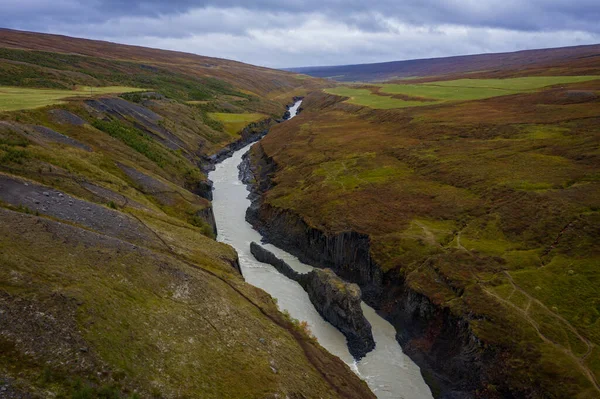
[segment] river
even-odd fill
[[[229,158],[216,165],[216,169],[208,175],[214,185],[213,198],[213,207],[218,233],[217,239],[234,247],[238,253],[242,272],[247,282],[264,290],[277,299],[279,308],[288,311],[292,317],[308,322],[312,333],[323,347],[346,362],[356,374],[365,380],[378,398],[411,399],[419,399],[432,398],[431,391],[422,378],[419,368],[403,352],[395,337],[395,330],[392,325],[382,318],[371,308],[363,303],[363,312],[371,324],[376,348],[357,363],[347,349],[345,336],[323,319],[315,309],[306,293],[298,283],[283,276],[270,265],[258,262],[250,252],[250,243],[254,241],[260,244],[262,237],[245,219],[245,213],[250,204],[247,187],[240,181],[238,167],[251,144],[237,151]],[[302,263],[294,256],[272,245],[268,244],[263,246],[285,261],[298,272],[305,273],[311,271],[312,267]],[[295,117],[301,101],[298,101],[290,110],[291,118]]]

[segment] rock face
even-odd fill
[[[252,202],[245,217],[268,241],[296,256],[303,262],[310,265],[331,268],[345,280],[357,283],[362,288],[362,299],[393,325],[397,332],[397,339],[406,354],[412,358],[442,397],[455,398],[474,398],[476,392],[484,387],[489,375],[499,373],[492,366],[497,363],[498,355],[493,348],[484,348],[470,329],[468,320],[456,316],[436,305],[427,297],[408,288],[400,276],[383,273],[370,255],[370,242],[368,236],[353,231],[330,234],[308,225],[301,216],[291,211],[273,207],[263,201],[263,194],[274,185],[271,179],[278,166],[263,150],[259,142],[248,154],[240,168],[242,178],[251,190],[250,198]]]
[[[250,246],[251,252],[256,259],[261,262],[269,264],[275,267],[280,273],[289,278],[295,281],[300,282],[301,274],[295,271],[284,261],[278,258],[272,253],[256,243],[252,242]]]
[[[285,262],[253,241],[251,245],[251,251],[257,260],[273,265],[283,275],[298,282],[308,294],[311,301],[322,317],[338,329],[346,336],[349,350],[355,359],[359,359],[375,348],[375,344],[370,323],[365,319],[361,306],[361,291],[358,285],[345,282],[329,269],[316,269],[306,274],[297,273]]]
[[[349,352],[358,360],[375,348],[371,325],[364,316],[361,306],[361,291],[358,285],[344,282],[330,269],[315,269],[309,273],[301,276],[300,282],[317,310],[325,319],[341,331],[347,337]]]

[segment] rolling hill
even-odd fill
[[[600,179],[600,61],[598,45],[525,52],[309,70],[300,71],[342,80],[361,80],[366,82],[343,84],[310,93],[303,102],[304,113],[286,124],[274,127],[271,133],[252,148],[250,165],[260,193],[249,220],[273,242],[309,263],[333,268],[340,276],[361,286],[364,300],[395,326],[404,351],[418,363],[436,397],[495,398],[597,398],[600,394]],[[417,78],[374,82],[400,76],[421,76]]]
[[[346,84],[209,57],[69,37],[0,29],[0,382],[6,397],[139,398],[143,397],[270,398],[369,398],[374,396],[348,366],[324,350],[298,323],[280,312],[271,296],[244,281],[234,249],[216,241],[209,170],[233,149],[271,133],[252,148],[246,167],[256,185],[248,220],[271,241],[317,267],[329,267],[346,280],[361,285],[363,299],[394,326],[404,351],[418,364],[435,397],[486,398],[597,398],[600,392],[600,228],[600,45],[367,65],[295,69],[305,74],[363,83]],[[301,115],[284,124],[277,124],[295,96],[304,96]]]
[[[281,313],[270,295],[244,282],[235,250],[215,240],[215,225],[211,203],[211,187],[205,173],[229,147],[252,141],[281,118],[292,98],[324,83],[316,79],[298,79],[295,74],[193,55],[60,36],[0,29],[0,315],[0,396],[11,398],[72,397],[76,398],[221,397],[373,397],[366,385],[344,363],[324,350],[292,320]]]
[[[600,56],[600,45],[589,45],[584,46],[518,51],[519,52],[486,54],[413,60],[368,64],[318,67],[302,67],[287,69],[291,71],[317,77],[347,82],[358,81],[368,82],[375,81],[384,81],[405,78],[432,76],[453,75],[463,73],[484,71],[489,72],[513,71],[541,67],[547,68],[551,66],[568,66],[574,73],[578,70],[584,70],[588,67],[597,67]]]

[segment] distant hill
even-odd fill
[[[333,79],[340,81],[380,81],[411,77],[416,77],[453,74],[480,71],[502,71],[554,66],[559,66],[569,63],[570,69],[577,68],[585,68],[591,65],[600,58],[600,45],[587,45],[570,47],[530,50],[507,53],[484,54],[413,60],[366,64],[318,67],[306,67],[292,68],[287,70],[316,77]]]
[[[238,88],[260,96],[270,93],[283,93],[301,86],[306,86],[307,82],[301,82],[291,73],[247,64],[235,61],[182,52],[165,50],[57,35],[14,30],[0,28],[0,48],[4,52],[0,54],[1,66],[7,61],[32,63],[30,58],[16,60],[3,54],[11,50],[29,50],[32,54],[49,53],[64,54],[102,59],[102,62],[88,62],[83,69],[80,65],[70,69],[76,72],[85,72],[103,64],[100,68],[101,73],[106,66],[108,61],[142,65],[146,71],[152,72],[157,67],[171,74],[184,75],[190,78],[212,78],[224,81]],[[64,58],[42,65],[62,70],[70,67]],[[120,72],[131,75],[131,68],[121,66]]]

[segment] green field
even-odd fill
[[[382,86],[380,92],[386,94],[399,94],[443,101],[462,101],[482,99],[519,93],[519,90],[500,89],[489,87],[450,86],[442,86],[435,84],[400,84],[386,85]],[[420,102],[419,105],[426,105],[427,103]]]
[[[440,102],[477,100],[501,96],[521,93],[559,84],[568,84],[600,79],[600,76],[547,76],[545,77],[525,77],[505,79],[463,79],[415,84],[386,84],[378,86],[380,95],[374,93],[370,90],[347,87],[340,87],[324,90],[328,93],[341,96],[349,97],[348,103],[379,109],[388,109],[421,106],[436,104]],[[415,97],[415,100],[407,100],[390,97],[385,95],[401,95]],[[420,99],[430,101],[418,101]]]
[[[325,92],[331,94],[346,97],[350,97],[347,103],[379,109],[391,109],[430,105],[438,102],[412,101],[407,101],[386,96],[382,96],[374,94],[368,89],[358,89],[347,87],[338,87],[330,89],[326,89]]]
[[[526,90],[533,90],[554,85],[576,83],[600,79],[600,76],[589,75],[591,76],[550,76],[526,77],[499,79],[463,79],[426,83],[422,85],[448,86],[457,87],[488,88],[493,88],[507,90],[515,90],[519,91]]]
[[[267,117],[266,115],[258,113],[242,113],[238,114],[232,113],[209,113],[208,115],[213,119],[219,121],[224,125],[225,131],[231,135],[235,135],[241,131],[245,127],[250,123],[258,121]]]
[[[128,92],[145,91],[145,89],[121,86],[93,87],[81,87],[76,90],[35,89],[31,88],[0,86],[0,112],[39,108],[50,105],[63,103],[65,99],[72,97],[78,97],[102,94],[119,94]]]

